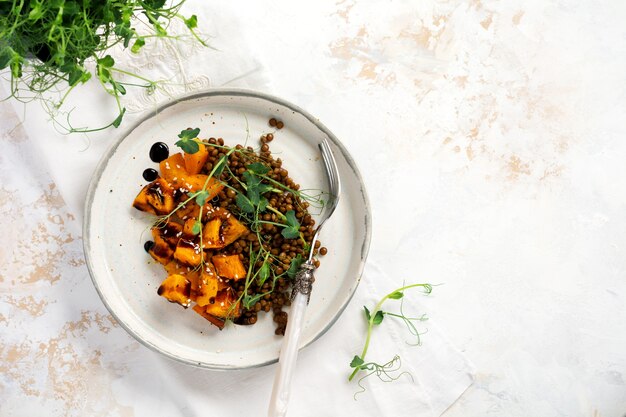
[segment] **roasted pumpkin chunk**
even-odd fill
[[[190,283],[184,275],[177,274],[170,275],[162,282],[157,291],[158,295],[162,296],[171,302],[177,303],[186,308],[190,303]]]
[[[187,173],[192,175],[199,174],[202,168],[205,164],[208,158],[208,148],[203,144],[199,144],[199,148],[197,152],[192,154],[185,153],[183,157],[184,158],[185,166]]]
[[[236,303],[236,297],[234,291],[230,288],[218,292],[214,299],[214,303],[209,303],[205,308],[205,313],[222,318],[232,318],[239,317],[240,313],[240,307],[239,303]]]
[[[191,217],[187,219],[186,218],[183,228],[183,234],[187,237],[189,237],[194,236],[193,229],[195,224],[197,220],[195,217]]]
[[[175,274],[186,275],[192,271],[192,268],[186,265],[182,264],[181,264],[177,261],[172,259],[168,263],[164,265],[164,268],[168,274],[168,275]]]
[[[226,209],[218,207],[208,211],[207,216],[208,221],[203,231],[203,243],[204,247],[217,249],[225,247],[234,242],[248,231],[247,227],[240,222]]]
[[[208,193],[208,200],[213,199],[224,187],[224,185],[213,177],[209,179],[207,184],[208,175],[197,174],[195,175],[188,175],[184,177],[184,181],[181,187],[193,192],[199,191],[203,189],[206,182],[207,185],[206,190]]]
[[[243,279],[247,276],[247,272],[241,260],[238,255],[214,255],[211,259],[219,276],[224,278],[236,280]]]
[[[161,237],[169,243],[173,247],[175,247],[183,234],[183,227],[181,224],[171,221],[164,226],[159,228]]]
[[[217,249],[221,248],[225,246],[221,234],[222,224],[222,220],[218,218],[214,218],[207,223],[204,227],[203,232],[203,246],[208,249],[216,248]]]
[[[173,193],[174,191],[166,181],[161,178],[157,178],[156,180],[144,187],[136,197],[132,205],[139,210],[154,214],[161,215],[170,213],[174,208],[174,200]]]
[[[175,188],[179,188],[178,186],[179,180],[180,180],[187,175],[186,171],[183,157],[181,153],[177,153],[170,156],[166,159],[160,162],[159,164],[161,175],[165,180]]]
[[[178,243],[174,252],[174,258],[180,262],[184,264],[189,265],[194,267],[200,264],[204,255],[201,250],[200,245],[192,241],[185,239],[180,239]]]
[[[186,221],[191,218],[198,218],[200,207],[193,200],[189,202],[184,206],[176,211],[176,215],[183,221]]]
[[[224,188],[223,184],[214,178],[209,179],[208,175],[198,174],[191,174],[187,172],[183,155],[180,153],[176,153],[160,163],[161,176],[174,188],[179,189],[184,189],[188,191],[194,192],[202,190],[207,183],[206,189],[209,194],[208,200],[212,199]]]
[[[193,311],[194,311],[216,326],[221,330],[224,328],[225,324],[225,320],[214,316],[210,314],[206,313],[205,308],[204,306],[196,305],[193,307]]]
[[[161,233],[161,229],[154,227],[152,229],[152,233],[154,244],[149,250],[148,253],[158,262],[164,265],[168,264],[174,252],[172,248],[168,242],[162,237]]]
[[[247,227],[236,219],[237,218],[229,214],[222,229],[222,238],[225,246],[226,246],[234,242],[238,239],[244,234],[248,231]]]
[[[206,263],[197,283],[196,292],[196,303],[201,306],[205,306],[209,304],[211,300],[217,295],[219,283],[219,279],[213,267],[210,263]]]

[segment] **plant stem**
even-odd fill
[[[421,283],[419,284],[413,284],[399,288],[391,292],[386,295],[376,304],[374,308],[370,313],[370,317],[368,321],[367,335],[364,347],[360,358],[364,361],[368,350],[374,324],[374,319],[377,313],[381,308],[384,302],[388,299],[394,294],[411,288],[420,287],[426,288],[429,294],[433,287],[429,284]],[[355,367],[348,379],[351,381],[357,373],[361,370],[359,367]]]

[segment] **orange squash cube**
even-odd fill
[[[202,168],[205,164],[208,158],[209,153],[207,147],[203,144],[199,144],[199,149],[196,153],[192,154],[185,153],[183,156],[186,170],[188,174],[194,175],[195,174],[199,174]]]
[[[214,299],[214,302],[205,306],[205,313],[221,318],[237,318],[241,313],[239,303],[236,303],[236,297],[234,291],[230,288],[218,292]]]
[[[203,247],[209,249],[214,248],[218,249],[225,246],[221,236],[222,220],[218,218],[214,218],[207,223],[204,227],[203,232]]]
[[[228,213],[225,223],[222,229],[222,236],[224,247],[234,242],[238,239],[245,233],[248,231],[247,227],[236,219],[232,214]]]
[[[154,242],[154,245],[150,248],[148,252],[152,257],[156,261],[164,265],[169,262],[174,252],[172,248],[168,242],[162,237],[160,228],[155,227],[151,229]]]
[[[219,283],[217,274],[210,263],[207,263],[199,277],[197,284],[196,291],[197,295],[195,300],[198,305],[205,306],[209,304],[211,300],[217,295]]]
[[[173,247],[175,247],[183,234],[183,226],[178,223],[170,221],[164,226],[158,228],[160,232],[161,237],[165,240]]]
[[[184,275],[174,274],[168,276],[160,285],[157,291],[158,295],[162,296],[171,302],[177,303],[186,308],[190,305],[190,283]]]
[[[169,214],[174,208],[174,200],[173,193],[174,191],[166,181],[161,178],[157,178],[157,179],[143,188],[133,202],[133,207],[142,211],[158,215]]]
[[[225,324],[225,320],[216,317],[210,314],[206,313],[205,308],[205,307],[198,305],[193,306],[193,311],[200,315],[210,322],[212,324],[216,326],[221,330],[224,328]]]
[[[214,255],[211,259],[219,276],[224,278],[236,280],[242,279],[246,278],[247,272],[241,260],[238,255]]]
[[[183,157],[181,153],[176,153],[164,160],[159,163],[161,175],[165,180],[175,188],[181,188],[180,183],[182,182],[183,178],[187,176],[187,173],[185,169],[185,165]]]
[[[178,243],[174,252],[174,258],[180,262],[187,265],[194,267],[200,264],[203,258],[204,254],[200,249],[200,245],[192,241],[185,239],[180,239]]]

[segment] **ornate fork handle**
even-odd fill
[[[293,302],[298,292],[302,294],[307,296],[307,305],[309,302],[313,284],[315,280],[313,272],[315,270],[315,266],[311,260],[307,260],[307,261],[301,264],[300,268],[296,274],[291,295],[291,301]]]

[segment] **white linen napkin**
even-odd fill
[[[453,347],[436,325],[436,316],[417,327],[429,330],[422,338],[422,346],[412,347],[405,343],[410,337],[403,325],[389,318],[376,328],[367,359],[385,361],[398,354],[402,357],[402,369],[410,373],[391,383],[383,383],[372,376],[362,382],[366,391],[352,398],[359,389],[357,381],[347,382],[352,356],[361,352],[365,335],[364,305],[371,308],[379,297],[402,285],[402,281],[386,275],[385,255],[373,249],[361,283],[350,305],[329,332],[300,354],[293,384],[289,415],[302,416],[358,415],[363,416],[440,416],[472,383],[472,368],[462,353]],[[116,403],[131,408],[135,416],[188,416],[209,414],[235,416],[264,415],[269,401],[275,366],[224,373],[194,368],[171,361],[141,346],[117,326],[105,335],[96,332],[71,333],[68,340],[81,346],[75,361],[88,360],[90,352],[99,351],[103,357],[97,361],[98,375],[83,374],[78,377],[83,385],[95,379],[110,387]],[[91,134],[66,136],[55,133],[44,112],[34,103],[25,111],[19,103],[11,102],[18,115],[11,113],[7,103],[1,103],[3,118],[0,123],[3,133],[18,140],[11,143],[13,157],[1,159],[3,172],[11,172],[13,167],[24,175],[10,177],[11,187],[19,189],[19,180],[45,191],[51,177],[75,218],[68,220],[68,226],[79,233],[86,190],[96,164],[111,142],[110,136],[119,132],[108,130]],[[219,50],[187,51],[167,49],[158,51],[147,49],[139,61],[140,70],[187,82],[169,91],[174,94],[197,88],[226,85],[262,89],[267,89],[269,74],[265,74],[252,53],[241,48],[245,43],[234,15],[216,8],[198,18],[221,31],[211,44]],[[56,272],[62,279],[42,294],[48,304],[66,306],[43,314],[35,320],[11,323],[30,334],[29,328],[47,328],[48,322],[63,323],[75,320],[84,313],[86,306],[97,315],[107,313],[90,284],[85,266],[74,262],[56,264]],[[107,98],[94,86],[88,86],[76,96],[83,98],[78,110],[83,117],[96,123],[111,117],[100,110]],[[415,292],[407,296],[407,312],[428,313],[428,303],[434,301]],[[146,96],[136,95],[125,101],[130,111],[138,111],[153,105]],[[186,55],[194,65],[183,65],[184,73],[165,62],[175,56],[184,64]],[[33,224],[46,219],[49,213],[33,210],[28,213]],[[49,386],[46,374],[32,370],[35,381]],[[42,344],[56,337],[54,329],[39,335]],[[11,268],[27,270],[30,266],[23,259]],[[29,409],[36,410],[45,403],[30,399]],[[21,403],[17,387],[12,393],[12,403]],[[57,415],[70,415],[69,409],[57,408]],[[16,331],[11,337],[17,343],[21,333]],[[130,112],[124,123],[130,124],[134,115]],[[29,197],[18,193],[17,197],[27,201]],[[42,362],[42,356],[32,357],[33,361]],[[61,241],[51,241],[50,245],[63,245]],[[373,203],[374,219],[378,208]],[[165,55],[155,60],[157,52]],[[89,396],[100,395],[90,391]]]

